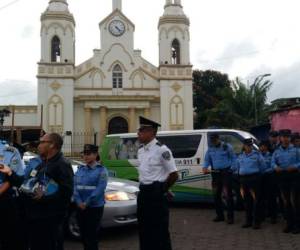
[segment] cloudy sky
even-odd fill
[[[284,97],[300,96],[300,85],[298,81],[300,77],[300,0],[182,0],[185,13],[189,16],[191,23],[191,61],[196,69],[212,69],[221,71],[228,74],[233,79],[238,76],[246,82],[253,82],[256,76],[262,74],[272,74],[270,78],[274,83],[269,95],[269,100]],[[36,104],[36,81],[37,63],[40,58],[40,15],[46,8],[49,0],[0,0],[0,29],[1,33],[0,48],[0,104]],[[74,15],[76,22],[76,63],[78,64],[92,56],[92,49],[100,47],[100,35],[98,23],[111,12],[112,0],[68,0],[70,10]],[[135,41],[135,48],[142,50],[142,56],[157,66],[158,63],[158,38],[157,25],[159,16],[163,13],[164,0],[123,0],[123,12],[136,24]]]

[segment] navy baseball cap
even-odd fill
[[[244,138],[243,144],[245,145],[252,146],[253,144],[253,139],[251,138],[246,138],[245,140]]]
[[[291,130],[287,129],[284,129],[279,131],[280,136],[289,136],[287,137],[291,136]]]
[[[84,146],[83,153],[98,153],[98,146],[90,144],[85,144]]]

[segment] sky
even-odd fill
[[[300,85],[298,81],[300,77],[300,17],[299,13],[300,5],[300,0],[181,0],[186,14],[190,18],[191,26],[191,62],[195,69],[205,70],[210,69],[217,70],[228,74],[231,79],[239,77],[246,83],[251,84],[259,74],[272,74],[269,78],[274,83],[269,95],[269,101],[279,98],[300,96]],[[0,0],[0,104],[30,105],[37,103],[37,63],[40,58],[40,15],[47,8],[49,0]],[[112,12],[112,0],[68,0],[70,10],[73,14],[76,22],[76,65],[92,57],[94,48],[100,48],[100,33],[98,23]],[[164,0],[123,0],[123,13],[136,25],[135,36],[135,49],[141,49],[143,58],[158,66],[158,33],[157,26],[159,18],[163,13]]]

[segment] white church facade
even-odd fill
[[[46,10],[41,16],[41,57],[38,63],[38,89],[37,124],[42,124],[44,131],[96,133],[99,139],[109,133],[117,133],[136,132],[139,116],[145,116],[162,124],[162,130],[172,130],[193,129],[193,102],[192,79],[192,66],[190,60],[190,45],[189,20],[183,11],[181,0],[165,0],[164,13],[159,19],[158,28],[159,50],[159,61],[157,67],[142,57],[141,51],[134,48],[135,26],[122,11],[122,0],[112,0],[113,11],[99,23],[101,42],[100,49],[94,49],[92,57],[78,65],[75,61],[75,18],[69,11],[67,0],[51,0]]]

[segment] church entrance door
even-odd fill
[[[113,117],[109,122],[108,130],[108,134],[115,134],[124,133],[128,133],[129,129],[128,127],[128,123],[125,118],[119,117]]]

